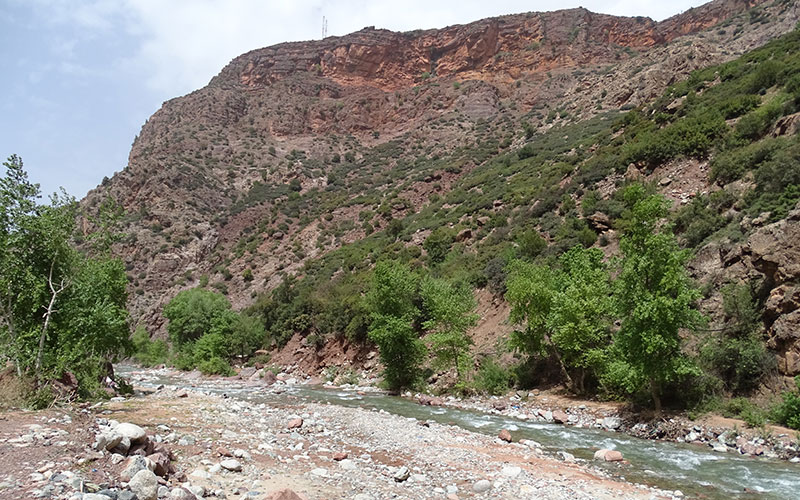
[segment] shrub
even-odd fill
[[[197,367],[204,375],[215,375],[232,376],[234,373],[227,361],[219,357],[213,357],[198,363]]]
[[[511,385],[513,377],[510,371],[491,358],[487,358],[482,361],[479,369],[475,376],[474,383],[475,389],[480,392],[492,395],[501,395],[506,393]]]
[[[168,356],[168,347],[165,341],[160,339],[155,340],[151,340],[147,331],[140,325],[134,333],[132,340],[134,351],[133,359],[142,366],[147,367],[166,363]]]
[[[793,429],[800,430],[800,393],[794,391],[790,392],[787,391],[783,394],[781,403],[774,409],[774,414],[776,421]],[[795,381],[797,386],[797,390],[800,391],[800,376],[796,376]]]
[[[782,103],[777,99],[768,103],[742,117],[736,124],[735,131],[738,136],[745,139],[755,140],[766,134],[777,118],[781,116],[783,111]]]

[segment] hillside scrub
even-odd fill
[[[130,351],[125,270],[121,261],[111,256],[108,245],[115,238],[110,234],[113,217],[109,211],[102,211],[95,221],[98,232],[82,238],[93,251],[90,255],[76,245],[78,208],[75,200],[64,193],[51,195],[50,204],[39,204],[39,186],[29,182],[21,158],[12,155],[4,165],[6,172],[0,184],[0,361],[12,363],[19,377],[31,380],[32,398],[36,406],[50,404],[51,382],[72,374],[77,381],[77,396],[86,398],[104,395],[101,383],[108,374],[108,364]]]
[[[498,296],[505,294],[522,329],[512,337],[512,345],[522,352],[555,360],[560,376],[574,391],[672,403],[689,404],[687,388],[698,376],[724,394],[746,394],[770,372],[763,356],[767,349],[756,331],[702,339],[689,328],[700,320],[693,306],[698,295],[684,270],[689,256],[709,242],[723,238],[736,242],[748,237],[742,219],[767,213],[765,222],[781,219],[800,199],[800,137],[772,137],[776,122],[800,109],[800,33],[795,31],[731,62],[697,71],[668,89],[661,97],[626,113],[612,110],[576,124],[564,121],[543,132],[504,123],[479,122],[476,142],[436,154],[405,136],[371,148],[359,148],[347,141],[349,155],[332,162],[325,189],[256,196],[251,202],[277,197],[267,225],[322,217],[321,257],[306,260],[295,275],[288,274],[277,288],[258,297],[248,312],[266,325],[265,345],[284,345],[293,335],[314,336],[318,345],[333,335],[356,341],[410,346],[407,359],[385,353],[403,366],[390,385],[412,385],[425,366],[426,351],[421,343],[427,315],[420,284],[430,278],[475,288],[488,287]],[[709,161],[713,188],[671,213],[653,195],[659,186],[645,184],[633,188],[621,177],[631,168],[646,176],[666,162],[688,158]],[[403,312],[386,312],[374,294],[394,290],[384,282],[395,272],[414,283]],[[439,179],[442,173],[458,174],[444,190],[437,188],[421,206],[414,206],[404,195],[424,178]],[[608,229],[622,235],[620,260],[599,258],[597,247],[617,242]],[[525,361],[521,364],[539,370],[516,378],[520,384],[547,380],[541,364]],[[359,219],[338,221],[328,213],[341,206],[356,207]],[[347,245],[340,240],[347,228],[370,227]],[[686,331],[700,352],[686,352],[677,331]],[[660,361],[654,365],[646,363],[645,354],[659,353]],[[611,189],[601,191],[595,184],[604,179]],[[658,291],[644,278],[664,283]],[[407,271],[390,271],[387,261]],[[255,240],[250,238],[242,244],[242,251]]]

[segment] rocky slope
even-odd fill
[[[83,203],[91,209],[110,195],[125,207],[125,240],[117,246],[131,277],[131,306],[135,320],[159,336],[164,334],[163,305],[180,290],[201,285],[224,291],[238,308],[249,305],[259,292],[276,287],[286,275],[303,274],[309,262],[429,207],[456,188],[468,173],[480,173],[489,159],[520,148],[532,136],[648,102],[695,69],[731,59],[793,29],[800,18],[796,2],[718,0],[658,23],[646,18],[617,18],[580,9],[504,16],[437,30],[396,33],[370,28],[345,36],[258,49],[234,59],[205,88],[167,102],[149,119],[134,142],[127,167],[87,195]],[[711,186],[706,162],[687,167],[673,164],[646,173],[652,181],[671,176],[662,190],[679,203]],[[796,302],[783,277],[776,277],[770,325],[774,346],[780,350],[796,342],[782,325],[793,320]],[[700,258],[697,269],[722,269],[747,260],[747,272],[774,272],[755,243],[735,251],[747,258]],[[515,202],[487,201],[491,212],[508,215],[537,206],[537,198]],[[781,361],[786,376],[799,372],[797,356],[787,355]],[[409,235],[404,244],[419,247],[430,232],[428,227]],[[598,192],[609,194],[620,176],[612,176],[598,182]],[[478,240],[472,232],[458,235],[468,251]],[[476,229],[485,223],[478,213],[470,214]],[[484,331],[487,346],[496,337]],[[481,307],[492,309],[490,298]]]

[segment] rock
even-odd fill
[[[124,456],[120,454],[115,453],[111,455],[110,462],[114,465],[121,463],[125,458]]]
[[[219,465],[223,468],[229,471],[238,472],[242,471],[242,466],[240,462],[235,459],[228,459],[221,461]]]
[[[310,473],[311,475],[319,477],[328,477],[328,473],[326,469],[324,468],[314,468]]]
[[[129,423],[119,423],[115,429],[116,433],[117,433],[123,437],[127,437],[130,441],[131,444],[141,442],[145,439],[146,435],[145,431],[137,425]]]
[[[434,397],[427,395],[422,394],[418,398],[418,402],[420,405],[431,406],[442,406],[444,401],[440,398]]]
[[[507,429],[503,429],[498,433],[498,438],[502,440],[503,441],[510,443],[512,442],[512,437],[510,433]]]
[[[183,488],[177,487],[171,490],[169,497],[172,500],[194,500],[196,499],[195,495]]]
[[[277,380],[277,378],[275,374],[270,370],[264,369],[262,378],[261,379],[262,383],[266,385],[270,385],[274,384]]]
[[[491,403],[494,410],[503,411],[507,409],[507,404],[503,401],[495,401]]]
[[[558,457],[565,462],[572,463],[570,462],[575,462],[575,456],[570,453],[564,451],[560,451],[556,453]]]
[[[184,398],[188,397],[188,392],[184,389],[182,389],[176,393],[176,397],[180,398]]]
[[[725,444],[718,442],[712,442],[711,445],[713,451],[720,453],[725,453],[729,450]]]
[[[145,457],[149,460],[153,462],[154,466],[153,472],[158,476],[165,477],[168,473],[170,462],[169,457],[161,453],[155,453]]]
[[[170,489],[165,486],[161,485],[158,489],[158,498],[164,498],[168,497],[170,492],[169,490]]]
[[[764,453],[764,449],[762,446],[752,443],[748,442],[743,444],[740,449],[743,454],[746,454],[756,456],[762,455]]]
[[[565,412],[560,410],[557,410],[552,412],[552,419],[555,423],[562,424],[563,424],[569,421],[569,417],[568,416]]]
[[[95,493],[85,493],[82,498],[82,500],[110,500],[113,498],[111,497],[103,494]]]
[[[608,462],[614,462],[623,461],[623,456],[620,451],[614,450],[605,449],[601,449],[596,451],[594,455],[594,460],[602,460]]]
[[[139,471],[146,470],[152,471],[156,465],[149,461],[144,457],[136,455],[128,458],[123,465],[122,471],[120,474],[120,479],[125,482],[130,481]]]
[[[233,454],[227,448],[223,447],[219,447],[216,451],[219,456],[226,457],[233,457]]]
[[[117,445],[109,451],[122,455],[127,455],[128,452],[131,446],[131,440],[127,437],[123,436]]]
[[[290,429],[298,429],[302,427],[304,422],[302,418],[298,417],[299,418],[294,418],[290,420],[287,424],[287,428]]]
[[[92,447],[94,450],[101,451],[107,449],[108,441],[106,434],[98,434],[96,438],[95,442]]]
[[[346,459],[339,461],[339,466],[344,470],[356,470],[357,468],[356,464],[351,460],[347,459]]]
[[[274,492],[265,497],[264,500],[305,500],[307,498],[297,493],[292,490],[287,488],[288,489],[282,489]]]
[[[117,495],[116,500],[138,500],[138,498],[134,492],[127,490],[122,490],[124,491],[120,491]],[[159,487],[159,492],[161,488],[162,487]]]
[[[344,452],[337,452],[332,457],[334,461],[341,461],[348,458],[348,454]]]
[[[392,477],[397,482],[401,482],[405,481],[409,478],[410,474],[409,470],[406,466],[402,466],[395,471]]]
[[[620,417],[605,417],[602,421],[602,427],[608,430],[615,430],[621,427],[622,423]]]
[[[521,467],[515,466],[507,466],[502,469],[501,474],[506,477],[511,478],[516,478],[522,471]]]
[[[158,482],[156,475],[151,470],[140,470],[129,482],[129,489],[136,494],[138,500],[157,500]]]
[[[489,491],[492,487],[491,481],[485,480],[480,480],[475,483],[472,488],[475,493],[481,493]]]

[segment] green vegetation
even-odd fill
[[[412,386],[419,381],[420,369],[426,350],[414,327],[414,322],[418,319],[420,312],[415,302],[418,293],[419,279],[407,266],[394,262],[381,262],[376,266],[371,287],[366,297],[371,319],[368,334],[370,339],[379,347],[381,360],[385,367],[384,378],[388,388],[395,389]]]
[[[264,337],[263,325],[256,319],[233,311],[227,299],[221,294],[199,288],[179,292],[164,308],[164,315],[169,321],[167,328],[175,353],[174,362],[175,366],[183,370],[198,369],[206,374],[216,374],[229,375],[233,373],[228,361],[237,356],[244,358],[262,345]],[[145,357],[152,345],[146,345]]]
[[[172,338],[175,363],[188,368],[207,361],[206,371],[225,371],[221,364],[258,346],[282,346],[295,335],[318,347],[333,337],[378,345],[386,384],[393,389],[420,386],[432,369],[455,372],[458,390],[498,393],[510,387],[560,380],[576,393],[623,398],[661,410],[662,405],[683,406],[750,394],[773,368],[762,335],[763,298],[753,286],[731,285],[722,290],[724,325],[719,331],[702,332],[695,304],[700,295],[685,270],[690,254],[710,241],[736,242],[747,238],[746,218],[773,221],[785,216],[800,201],[800,137],[772,135],[780,118],[800,110],[800,34],[796,31],[735,61],[698,71],[668,89],[660,99],[625,113],[613,111],[571,125],[566,108],[533,110],[515,122],[502,115],[476,121],[469,140],[447,151],[409,134],[366,148],[353,138],[331,137],[332,150],[323,161],[293,150],[279,167],[296,167],[298,175],[285,184],[256,183],[232,205],[231,214],[262,204],[268,215],[234,248],[237,258],[254,252],[279,230],[288,239],[299,225],[319,220],[321,258],[307,260],[294,275],[282,274],[283,282],[242,314],[265,328],[264,338],[255,343],[233,340],[239,326],[224,298],[202,298],[225,319],[205,319],[201,329],[188,328]],[[504,296],[512,308],[511,318],[520,328],[508,339],[522,359],[516,366],[501,366],[497,359],[510,359],[506,351],[478,357],[480,369],[471,373],[469,329],[475,323],[473,289],[486,288],[498,299]],[[666,202],[654,193],[664,186],[631,184],[622,178],[625,172],[650,174],[666,162],[708,159],[714,187],[669,213]],[[730,412],[755,423],[774,417],[732,399]],[[397,92],[398,107],[404,99],[436,99],[435,82],[428,81],[405,96]],[[432,129],[466,126],[460,115],[447,113],[427,125]],[[424,203],[408,199],[424,183],[431,188]],[[785,415],[794,415],[795,392],[785,395]],[[314,177],[328,181],[324,188],[300,189]],[[301,244],[292,240],[293,260],[306,256]],[[333,210],[345,207],[358,214],[343,220]],[[218,274],[236,283],[224,260]],[[254,276],[248,268],[241,276],[247,282]],[[556,124],[542,133],[544,121]]]
[[[4,164],[6,171],[0,182],[0,330],[0,361],[13,363],[18,376],[29,380],[33,390],[31,404],[38,406],[49,404],[53,394],[48,384],[70,373],[77,379],[79,397],[102,396],[101,382],[108,374],[108,363],[129,351],[128,313],[125,307],[127,280],[122,262],[110,256],[109,245],[114,240],[113,229],[116,211],[111,204],[104,204],[94,222],[97,231],[85,240],[92,253],[88,255],[76,247],[78,206],[66,193],[53,194],[48,205],[39,204],[40,193],[38,184],[29,183],[21,158],[12,155]]]
[[[442,279],[426,278],[421,285],[421,293],[424,309],[428,319],[422,323],[423,328],[431,333],[426,337],[431,344],[431,350],[439,367],[452,365],[456,372],[458,383],[462,382],[462,378],[470,368],[472,359],[468,350],[473,342],[467,331],[478,323],[478,316],[472,312],[477,305],[470,289],[463,286],[456,286]]]
[[[628,189],[625,197],[632,206],[625,235],[619,244],[623,255],[620,273],[616,281],[615,294],[621,325],[615,335],[612,349],[614,358],[607,376],[610,382],[631,393],[644,389],[649,390],[657,416],[661,411],[661,401],[665,387],[687,377],[699,374],[698,370],[683,352],[679,329],[697,326],[701,319],[700,313],[692,307],[700,294],[691,281],[685,267],[690,255],[687,251],[679,249],[676,239],[668,226],[658,225],[667,214],[666,201],[657,196],[644,196],[642,189]]]

